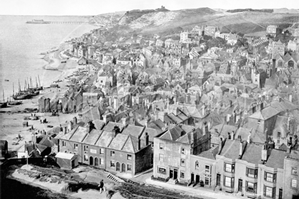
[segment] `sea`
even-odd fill
[[[0,15],[0,101],[9,98],[12,94],[18,90],[18,82],[20,82],[22,88],[24,89],[25,81],[30,82],[35,86],[39,79],[42,86],[49,86],[53,81],[57,79],[61,72],[57,71],[44,70],[42,67],[48,63],[42,59],[45,56],[40,54],[56,48],[64,42],[73,38],[78,37],[85,33],[89,32],[97,27],[88,23],[88,17],[78,16],[16,16]],[[59,22],[75,22],[82,21],[87,22],[82,24],[74,23],[63,23],[41,24],[28,24],[25,22],[34,20],[34,19]]]

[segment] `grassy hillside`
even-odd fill
[[[212,25],[220,27],[222,31],[228,32],[231,31],[243,33],[252,33],[265,31],[267,26],[271,24],[278,25],[281,27],[286,27],[299,22],[299,13],[277,13],[248,11],[244,12],[235,12],[233,13],[215,10],[208,8],[200,8],[196,9],[189,9],[170,11],[166,10],[162,11],[158,10],[136,10],[112,16],[115,26],[121,26],[121,28],[114,28],[118,30],[126,30],[126,33],[135,32],[140,32],[144,34],[150,34],[157,33],[167,35],[171,35],[186,29],[190,29],[197,25],[199,26]],[[110,17],[102,17],[107,21],[111,19],[111,14]]]

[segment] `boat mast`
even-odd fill
[[[19,93],[21,90],[20,80],[18,80]]]
[[[40,79],[38,74],[38,81],[40,88],[42,86],[40,82]]]
[[[36,84],[36,88],[38,88],[37,76],[36,78],[35,76]]]
[[[27,83],[25,78],[24,90],[25,91],[26,91],[26,87]]]
[[[32,84],[32,80],[30,76],[30,88],[33,88]]]

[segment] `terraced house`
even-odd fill
[[[89,122],[83,127],[78,125],[68,132],[60,136],[55,137],[59,140],[59,152],[78,154],[78,161],[81,163],[86,164],[107,170],[113,173],[127,173],[133,175],[151,167],[152,165],[153,152],[151,142],[157,133],[156,129],[149,128],[132,125],[129,125],[125,123],[107,122],[108,123],[98,120],[99,121]]]

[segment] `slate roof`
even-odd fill
[[[111,149],[122,150],[122,149],[124,145],[126,140],[127,140],[128,136],[128,135],[121,134],[117,134],[116,138],[115,136],[114,138],[109,145],[110,150]]]
[[[168,130],[161,136],[159,137],[162,139],[170,140],[172,141],[176,141],[180,136],[181,138],[181,133],[183,130],[178,126],[176,126]]]
[[[155,137],[162,133],[162,131],[152,128],[146,127],[141,136],[142,140],[143,138],[144,140],[146,135],[144,134],[148,133],[150,143],[151,142],[155,141],[154,140],[154,136]]]
[[[86,128],[84,127],[78,127],[74,133],[69,140],[71,141],[78,142],[82,142],[84,138],[85,138],[88,133]]]
[[[279,111],[278,110],[274,108],[269,106],[270,107],[267,107],[264,109],[260,111],[258,111],[249,116],[251,118],[262,120],[266,120],[272,117],[277,115],[277,114],[281,112]]]
[[[253,164],[257,164],[261,163],[261,155],[263,144],[259,144],[251,143],[252,144],[248,145],[246,149],[242,158],[242,160],[244,160],[248,162]]]
[[[128,135],[128,137],[123,146],[122,151],[133,153],[134,153],[138,152],[138,148],[137,143],[138,145],[138,139],[135,137],[131,135]]]
[[[215,160],[216,159],[216,155],[218,151],[219,147],[217,146],[215,147],[213,147],[208,150],[203,152],[199,154],[198,155],[198,156],[203,157],[209,159]]]
[[[286,101],[278,102],[280,101],[272,101],[270,105],[271,106],[281,112],[284,111],[288,111],[297,109],[298,107],[291,103]]]
[[[78,125],[77,127],[76,127],[67,133],[61,136],[60,139],[69,140],[77,130],[79,127]]]
[[[95,145],[97,141],[101,135],[103,131],[98,130],[94,129],[90,132],[89,132],[83,141],[83,143],[91,145]]]
[[[100,137],[97,141],[95,145],[97,146],[104,147],[108,147],[108,146],[112,140],[115,136],[115,133],[106,131],[103,131]]]
[[[220,154],[220,155],[230,159],[233,159],[234,160],[239,158],[239,154],[240,142],[239,140],[232,140],[226,139],[225,143]],[[245,145],[242,146],[245,147]]]
[[[237,138],[240,134],[242,140],[247,141],[249,135],[251,135],[252,129],[241,127],[237,130],[235,137]]]
[[[123,126],[124,125],[120,123],[112,122],[111,121],[106,125],[104,126],[103,130],[106,131],[112,132],[115,126],[118,126],[122,132]]]
[[[282,151],[274,149],[269,153],[271,153],[266,163],[265,162],[265,166],[277,169],[278,168],[279,168],[283,169],[284,165],[284,159],[286,156],[287,155],[285,151]]]
[[[137,138],[139,138],[141,135],[144,129],[144,127],[136,126],[132,125],[128,125],[122,132],[122,134],[129,135],[131,135]]]
[[[96,129],[99,130],[100,130],[104,127],[105,123],[104,121],[100,120],[96,119],[98,120],[93,120],[93,122],[95,126]]]

